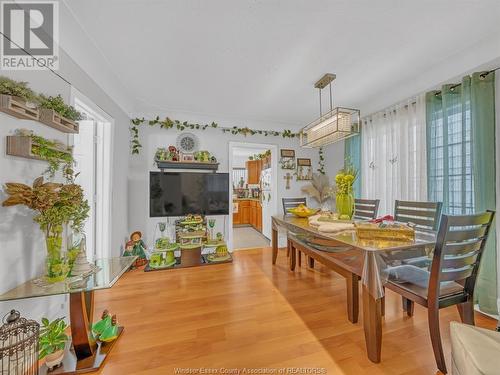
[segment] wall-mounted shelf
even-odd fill
[[[79,133],[79,127],[77,123],[61,116],[58,113],[51,109],[41,108],[40,111],[40,122],[48,126],[58,130],[65,133]]]
[[[20,119],[23,119],[37,121],[64,133],[72,133],[74,134],[79,132],[79,126],[76,122],[63,117],[53,110],[44,108],[30,108],[22,98],[9,95],[0,95],[0,111]]]
[[[38,160],[46,160],[37,155],[33,154],[32,149],[38,145],[33,142],[32,138],[28,136],[6,136],[7,141],[6,154],[8,155]],[[52,150],[56,151],[62,154],[71,154],[71,152],[69,151],[53,147]]]
[[[1,94],[0,97],[0,111],[20,119],[26,119],[30,120],[39,121],[39,112],[38,108],[32,108],[28,107],[25,101],[21,98],[9,95],[5,95]]]
[[[164,161],[160,161],[156,160],[157,165],[159,169],[183,169],[204,170],[208,170],[217,171],[220,163],[211,163],[189,162],[184,162]]]

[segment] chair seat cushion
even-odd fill
[[[500,333],[493,331],[455,322],[451,322],[450,332],[451,336],[452,355],[452,361],[453,375],[491,375],[500,373]]]
[[[401,266],[390,267],[385,270],[388,279],[388,283],[391,283],[402,289],[406,290],[410,292],[426,299],[428,294],[428,288],[430,276],[430,272],[424,269],[411,265],[399,265]],[[440,286],[440,297],[443,297],[463,293],[463,286],[455,282],[451,281],[452,282],[442,282]]]

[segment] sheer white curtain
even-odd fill
[[[426,156],[426,136],[425,95],[420,95],[414,99],[400,103],[383,111],[374,114],[363,119],[362,142],[362,197],[368,199],[380,199],[379,214],[392,214],[394,210],[394,203],[395,199],[420,201],[427,199]]]

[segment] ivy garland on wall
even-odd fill
[[[319,167],[317,170],[321,175],[325,175],[325,163],[324,152],[322,147],[320,147],[319,150],[319,161],[318,163]]]
[[[233,135],[249,135],[280,136],[284,138],[295,138],[300,135],[289,130],[285,130],[280,132],[268,130],[257,130],[246,127],[239,127],[235,126],[231,127],[221,127],[216,123],[206,124],[190,123],[186,121],[182,122],[178,120],[173,120],[168,117],[161,121],[158,115],[155,119],[147,120],[144,118],[136,118],[131,120],[132,124],[131,129],[131,150],[132,154],[139,154],[142,146],[139,140],[139,127],[145,123],[146,123],[150,126],[158,126],[164,129],[175,129],[179,131],[183,131],[188,129],[193,130],[219,129],[224,133],[229,133]]]

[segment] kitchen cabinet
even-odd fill
[[[249,200],[243,199],[237,201],[239,207],[237,213],[233,213],[233,225],[250,225],[260,232],[262,231],[262,210],[261,203],[257,200]]]
[[[247,183],[252,185],[257,184],[259,184],[260,180],[260,176],[262,168],[262,160],[248,160],[250,161],[246,161],[247,177]]]

